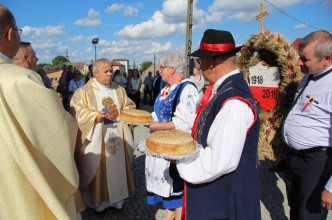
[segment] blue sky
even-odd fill
[[[97,47],[97,58],[119,59],[129,59],[131,67],[134,63],[139,66],[143,61],[153,61],[155,56],[157,63],[161,54],[173,49],[185,49],[187,10],[187,0],[123,0],[119,1],[101,0],[59,0],[55,1],[45,0],[3,0],[2,3],[12,11],[16,19],[17,25],[23,29],[22,41],[30,41],[39,59],[39,63],[50,63],[55,56],[60,55],[66,56],[66,49],[71,61],[89,63],[94,59],[95,49],[90,41],[97,36],[99,40]],[[260,2],[264,3],[265,9],[269,10],[269,15],[264,18],[264,29],[281,34],[291,43],[296,39],[318,29],[324,29],[332,33],[332,0],[243,0],[239,1],[233,0],[194,0],[192,44],[192,51],[197,49],[204,31],[210,28],[230,31],[233,35],[237,44],[244,44],[251,36],[259,32],[259,22],[254,18],[259,12]]]

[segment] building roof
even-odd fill
[[[113,60],[112,62],[111,60],[112,66],[125,66],[125,65],[119,62]]]
[[[295,39],[295,41],[289,46],[293,47],[298,53],[299,46],[300,41],[301,42],[303,38],[299,38]]]

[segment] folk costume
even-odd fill
[[[154,111],[152,115],[155,121],[164,122],[168,122],[172,121],[175,125],[176,128],[184,131],[190,132],[196,115],[195,112],[196,107],[199,97],[197,90],[193,84],[188,80],[182,80],[182,81],[171,86],[166,86],[160,93],[156,99],[154,106]],[[175,165],[170,165],[170,162],[164,159],[152,157],[147,155],[145,162],[145,170],[147,193],[147,204],[154,204],[162,202],[164,208],[169,209],[174,209],[182,206],[182,197],[184,182],[179,176],[177,171]]]
[[[260,212],[259,183],[257,161],[257,149],[259,130],[259,120],[256,106],[248,85],[244,79],[243,75],[237,68],[218,78],[206,91],[201,101],[201,105],[192,132],[193,138],[202,146],[198,158],[177,161],[177,168],[181,176],[186,182],[185,197],[183,207],[183,219],[192,220],[222,219],[241,220],[261,220]],[[228,53],[234,54],[241,48],[236,48],[232,35],[227,31],[207,30],[204,34],[200,49],[192,54],[192,56],[202,57],[221,56]]]
[[[77,132],[77,126],[73,117],[65,111],[55,91],[45,88],[42,80],[38,74],[27,69],[11,64],[8,58],[0,53],[0,113],[1,117],[0,130],[0,195],[0,219],[76,219],[76,211],[74,195],[78,188],[78,175],[74,159],[74,150]]]
[[[106,207],[112,206],[121,209],[125,198],[129,197],[129,191],[134,191],[134,185],[131,167],[131,160],[133,152],[133,137],[127,125],[121,122],[99,123],[95,121],[97,114],[106,106],[103,106],[105,98],[112,101],[118,112],[124,109],[135,108],[135,104],[128,98],[124,89],[116,83],[112,83],[109,85],[103,85],[97,82],[96,78],[91,78],[86,85],[78,89],[74,94],[70,104],[78,124],[81,135],[80,140],[78,140],[78,151],[76,156],[80,178],[80,188],[86,205],[98,211],[103,211]]]

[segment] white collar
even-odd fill
[[[236,69],[230,72],[218,79],[216,83],[215,83],[213,87],[212,96],[216,94],[218,88],[225,79],[231,76],[240,72],[239,69]]]
[[[1,57],[7,61],[8,63],[12,63],[12,60],[7,56],[0,52],[0,57]]]
[[[101,84],[94,78],[92,79],[95,81],[96,85],[97,86],[99,90],[105,90],[110,89],[110,84],[105,85]]]

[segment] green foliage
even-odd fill
[[[51,64],[43,63],[39,63],[41,64],[37,64],[37,68],[40,69],[44,69],[45,65],[46,66]]]
[[[69,61],[67,59],[67,58],[61,55],[58,56],[54,57],[56,58],[53,58],[52,62],[53,66],[57,69],[61,69],[63,65],[64,64]]]
[[[54,66],[51,64],[47,64],[42,68],[46,71],[51,71],[49,70],[55,71],[56,70]]]
[[[147,69],[152,65],[153,65],[153,62],[151,61],[144,61],[143,63],[142,61],[141,68],[141,72],[145,71]]]

